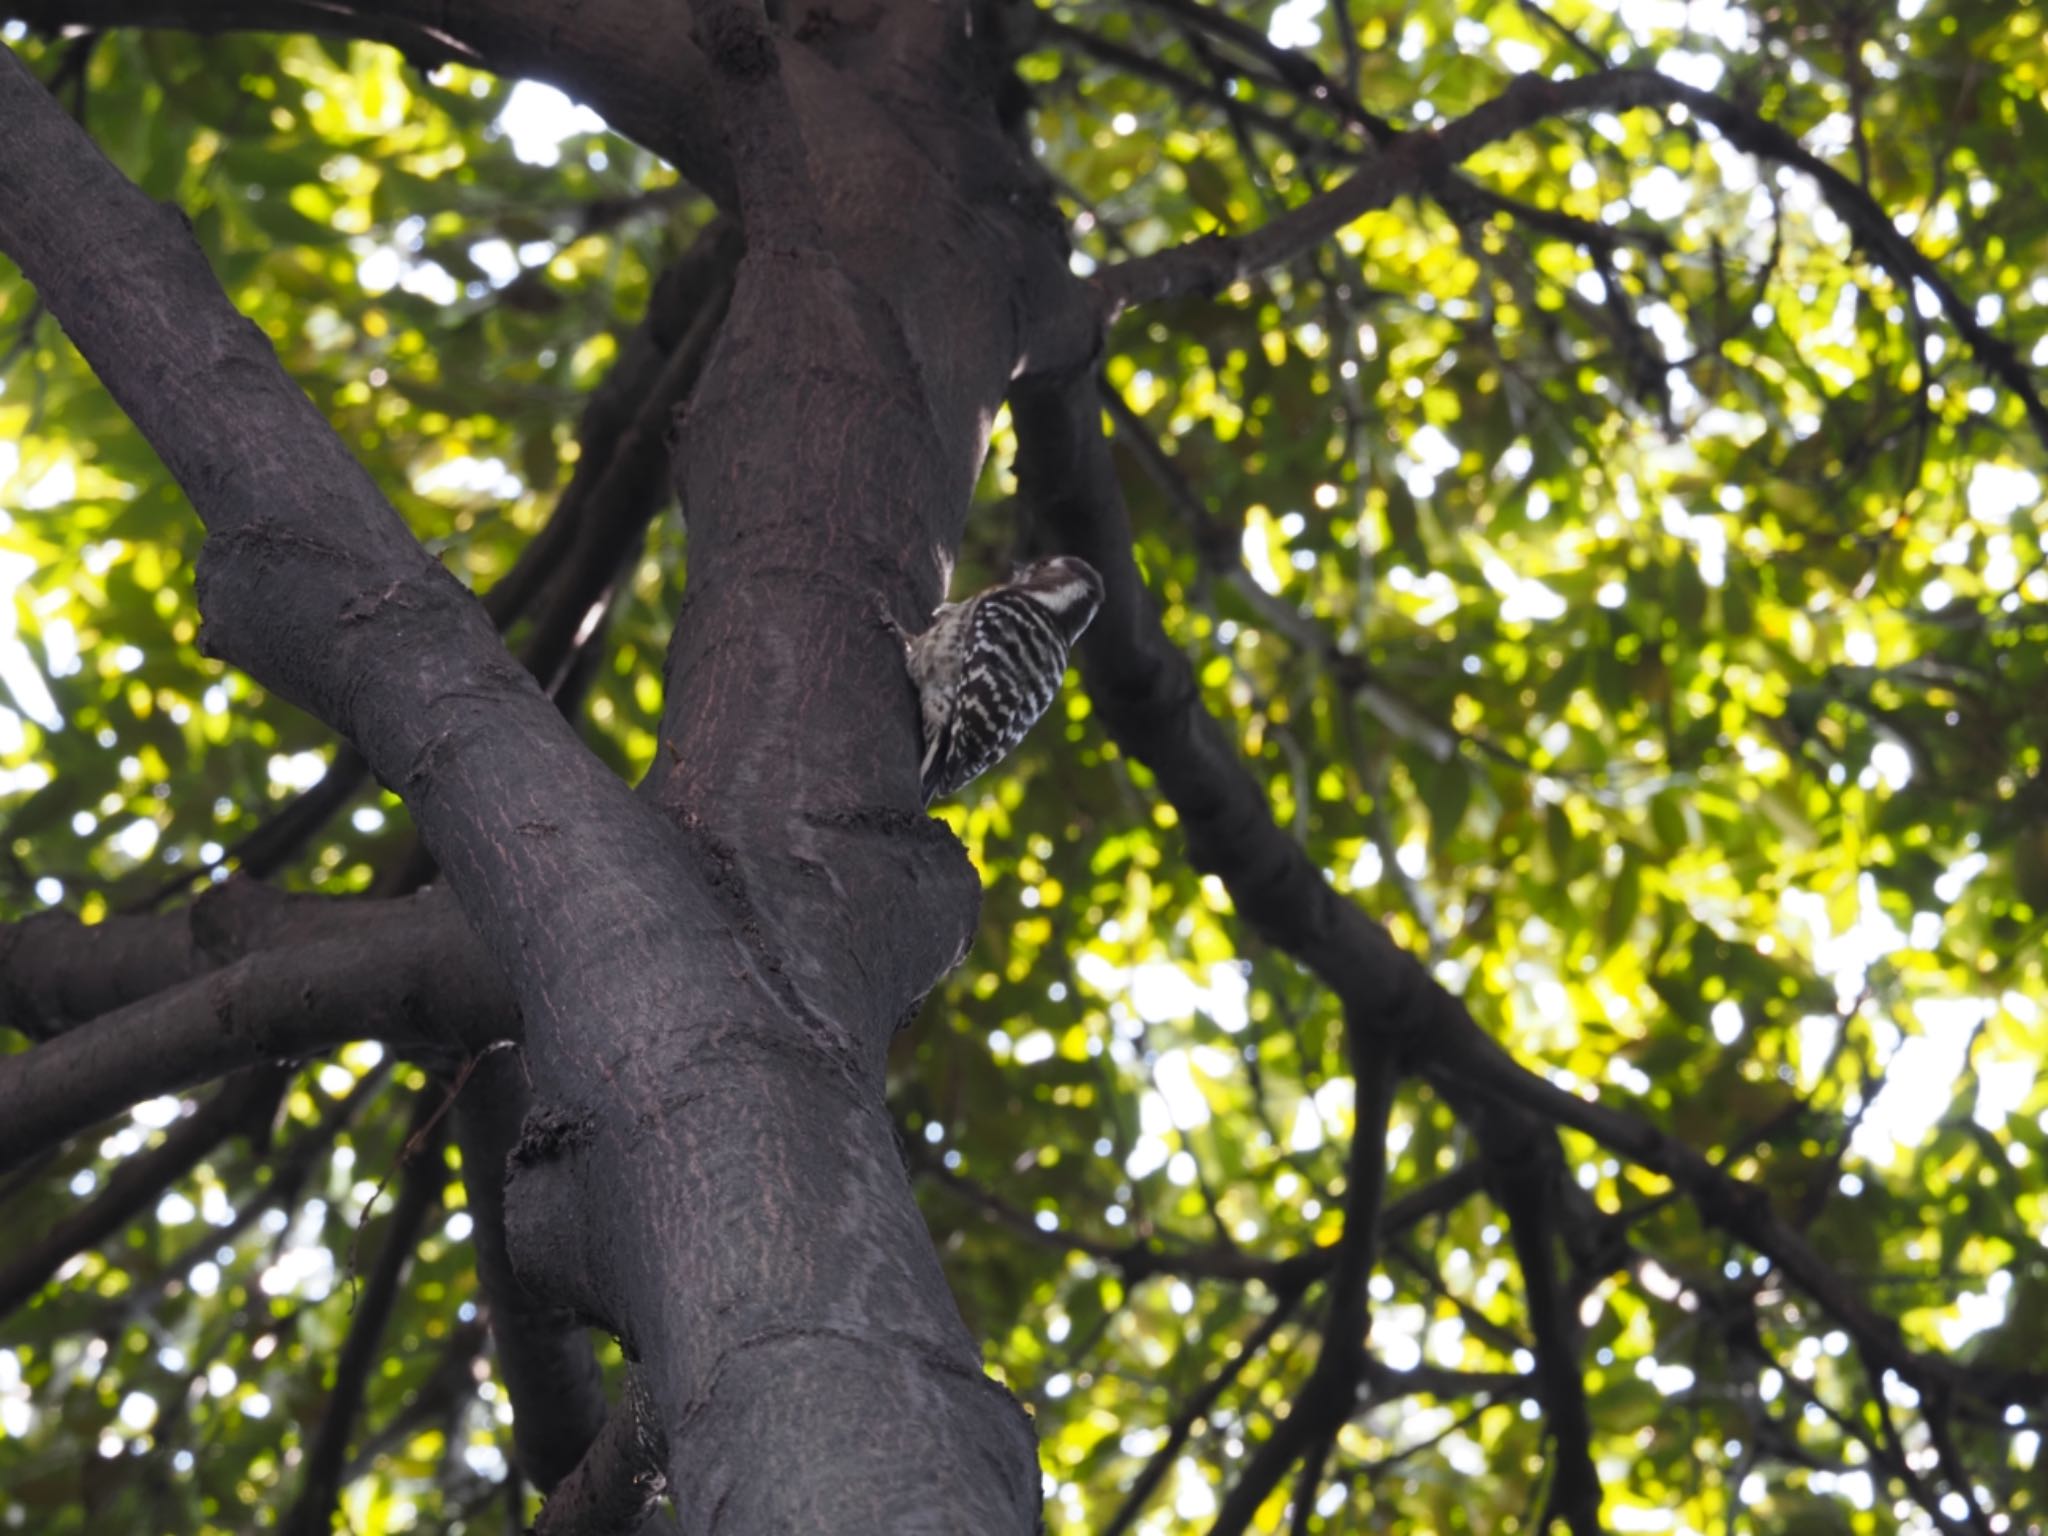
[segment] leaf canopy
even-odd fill
[[[1805,175],[1743,154],[1694,119],[1644,112],[1540,123],[1473,160],[1467,188],[1372,213],[1287,268],[1122,316],[1103,363],[1140,564],[1199,683],[1294,838],[1528,1066],[1651,1122],[1753,1185],[1914,1348],[1973,1368],[2044,1366],[2048,789],[2048,445],[1921,284],[1887,268]],[[978,944],[896,1045],[892,1081],[910,1163],[967,1323],[1038,1422],[1052,1532],[1205,1530],[1316,1359],[1320,1305],[1297,1267],[1340,1236],[1355,1088],[1335,1000],[1238,921],[1222,884],[1190,863],[1174,815],[1071,688],[1018,754],[943,810],[985,877]],[[715,215],[671,170],[553,92],[359,42],[142,30],[51,41],[7,33],[142,187],[185,208],[223,283],[433,551],[480,592],[509,572],[574,471],[578,414],[669,265]],[[1167,3],[1052,6],[1022,60],[1037,158],[1058,184],[1082,270],[1259,224],[1371,158],[1376,132],[1343,98],[1408,128],[1459,117],[1524,71],[1655,66],[1753,107],[1855,182],[2027,370],[2048,363],[2048,65],[2039,10],[1974,0],[1879,5],[1430,4],[1398,10],[1296,0],[1229,7],[1268,52]],[[226,1142],[0,1329],[0,1517],[36,1531],[228,1531],[282,1498],[379,1232],[404,1129],[380,1093],[421,1073],[358,1044],[301,1070],[272,1140]],[[200,528],[148,449],[12,271],[0,278],[0,495],[11,629],[0,641],[0,903],[98,920],[202,881],[335,761],[326,729],[204,655],[190,581]],[[2037,1530],[2042,1403],[1925,1402],[1831,1314],[1667,1179],[1569,1129],[1561,1137],[1585,1241],[1554,1277],[1570,1296],[1607,1527],[1620,1531]],[[1343,1426],[1308,1492],[1281,1482],[1254,1529],[1518,1532],[1537,1523],[1556,1442],[1532,1374],[1527,1277],[1461,1122],[1427,1085],[1405,1087],[1387,1137],[1390,1200],[1452,1181],[1437,1209],[1386,1239],[1370,1289],[1378,1391]],[[343,1512],[357,1533],[486,1528],[508,1467],[507,1398],[483,1366],[464,1197],[453,1175],[420,1241],[368,1398]],[[593,750],[634,778],[655,758],[662,649],[686,576],[686,534],[671,513],[625,572],[578,715]],[[26,1245],[172,1131],[175,1095],[141,1106],[0,1191],[0,1250]],[[411,847],[398,797],[364,780],[275,878],[335,895],[377,890]],[[1012,432],[998,420],[953,590],[998,576],[1020,548]],[[1148,1466],[1160,1480],[1126,1524],[1117,1515]]]

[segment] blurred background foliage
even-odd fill
[[[1171,630],[1293,835],[1531,1067],[1644,1115],[1754,1182],[1916,1346],[1964,1360],[2044,1365],[2048,864],[2048,449],[1918,288],[1876,267],[1803,177],[1762,167],[1697,124],[1639,113],[1539,126],[1469,165],[1475,198],[1396,204],[1280,274],[1124,317],[1104,362],[1140,558]],[[1315,1314],[1271,1267],[1336,1237],[1353,1092],[1332,999],[1237,926],[1221,887],[1193,872],[1144,772],[1117,758],[1075,688],[1015,758],[944,809],[987,880],[980,942],[897,1045],[894,1086],[909,1158],[968,1322],[1039,1423],[1053,1533],[1200,1531],[1314,1359]],[[433,550],[480,590],[507,572],[574,469],[577,414],[666,268],[713,215],[666,167],[554,92],[335,40],[121,31],[66,40],[4,34],[142,186],[186,209],[224,284]],[[2029,367],[2048,360],[2048,58],[2039,10],[1990,0],[1344,4],[1233,5],[1234,38],[1182,3],[1101,2],[1022,13],[1037,155],[1056,183],[1083,271],[1295,205],[1370,152],[1373,113],[1404,128],[1460,115],[1522,71],[1655,66],[1754,106],[1857,181]],[[190,578],[200,530],[176,488],[11,269],[0,286],[0,901],[9,917],[57,906],[93,920],[225,875],[238,842],[323,777],[335,746],[322,727],[202,655]],[[372,1202],[405,1133],[394,1092],[421,1075],[363,1045],[304,1069],[270,1145],[229,1144],[0,1329],[0,1522],[37,1531],[237,1531],[280,1502],[390,1200]],[[1635,1243],[1622,1267],[1576,1276],[1594,1446],[1614,1531],[2041,1531],[2040,1408],[1930,1416],[1902,1382],[1874,1379],[1836,1323],[1655,1177],[1566,1132],[1571,1176]],[[1518,1532],[1542,1505],[1547,1433],[1532,1396],[1519,1274],[1497,1213],[1468,1183],[1386,1249],[1374,1281],[1373,1355],[1410,1385],[1363,1409],[1339,1438],[1309,1512],[1270,1500],[1259,1529]],[[505,1529],[508,1409],[482,1351],[459,1180],[449,1177],[373,1379],[345,1514],[354,1532]],[[578,714],[591,745],[628,776],[646,768],[686,540],[671,513],[620,594]],[[275,877],[309,891],[368,892],[409,856],[403,807],[366,782]],[[0,1190],[0,1246],[41,1231],[178,1120],[168,1098]],[[1390,1198],[1459,1178],[1473,1148],[1440,1101],[1411,1086],[1392,1122]],[[1000,423],[954,591],[1001,573],[1018,547],[1007,425]],[[1976,1509],[1885,1472],[1884,1450],[1931,1475],[1938,1428],[1980,1492]]]

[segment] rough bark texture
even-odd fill
[[[532,1101],[523,1064],[513,1053],[500,1050],[481,1060],[457,1100],[454,1130],[461,1153],[468,1208],[475,1222],[476,1275],[488,1301],[499,1372],[517,1408],[513,1434],[521,1473],[543,1493],[552,1493],[589,1449],[605,1421],[606,1405],[597,1361],[587,1332],[571,1310],[538,1303],[519,1281],[505,1237],[504,1184],[508,1160]]]
[[[1556,112],[1682,105],[1758,157],[1799,169],[1896,274],[1931,288],[1960,337],[2048,440],[2048,415],[2025,372],[1863,192],[1750,111],[1637,70],[1522,83],[1438,132],[1402,134],[1282,63],[1281,77],[1337,103],[1378,157],[1247,236],[1193,242],[1075,281],[1043,182],[1016,148],[998,6],[796,0],[769,22],[742,0],[84,0],[13,0],[10,13],[39,25],[307,28],[556,83],[674,163],[732,215],[670,275],[585,421],[578,477],[528,558],[480,605],[428,556],[217,286],[182,217],[132,188],[10,57],[0,61],[0,241],[184,487],[209,528],[198,580],[208,646],[336,728],[369,770],[405,797],[447,888],[392,902],[280,901],[238,884],[178,912],[84,927],[55,918],[0,932],[0,1019],[40,1043],[0,1065],[0,1169],[22,1165],[124,1104],[228,1074],[224,1087],[0,1278],[0,1313],[230,1136],[262,1133],[293,1058],[358,1034],[462,1058],[456,1122],[501,1373],[515,1399],[523,1474],[556,1495],[545,1531],[631,1529],[666,1487],[690,1532],[1026,1532],[1036,1525],[1038,1473],[1025,1417],[982,1373],[913,1203],[881,1092],[891,1034],[967,944],[979,891],[959,847],[919,810],[914,703],[895,635],[939,600],[997,407],[1012,398],[1024,496],[1047,540],[1098,565],[1109,594],[1081,655],[1100,719],[1175,807],[1193,862],[1223,879],[1238,913],[1341,1000],[1353,1077],[1370,1088],[1352,1153],[1341,1243],[1285,1262],[1100,1248],[1129,1279],[1165,1269],[1263,1279],[1282,1299],[1264,1339],[1326,1282],[1316,1368],[1225,1499],[1219,1529],[1243,1529],[1297,1467],[1302,1510],[1360,1394],[1441,1389],[1452,1372],[1391,1372],[1368,1355],[1367,1274],[1406,1223],[1483,1185],[1507,1218],[1525,1287],[1533,1371],[1451,1382],[1467,1391],[1541,1395],[1554,1448],[1544,1523],[1597,1530],[1601,1498],[1559,1245],[1595,1270],[1608,1230],[1562,1180],[1556,1130],[1570,1126],[1673,1180],[1706,1219],[1770,1258],[1882,1367],[1929,1395],[2033,1402],[2044,1388],[2030,1362],[1973,1372],[1915,1349],[1763,1197],[1651,1123],[1567,1093],[1526,1071],[1287,836],[1163,630],[1135,563],[1091,371],[1105,318],[1121,307],[1211,290],[1300,256],[1363,211],[1427,191],[1512,206],[1452,176],[1456,160]],[[661,427],[686,397],[671,468],[690,533],[690,585],[667,663],[661,755],[635,794],[580,746],[545,689],[587,662],[573,642],[662,499]],[[1384,1209],[1384,1112],[1401,1072],[1427,1077],[1474,1133],[1477,1168]],[[395,1236],[344,1358],[293,1524],[323,1530],[347,1465],[351,1411],[407,1251]],[[628,1410],[606,1416],[584,1324],[616,1333],[634,1364]],[[1156,3],[1256,56],[1268,40],[1211,6]],[[525,667],[505,653],[497,629],[539,601]],[[342,787],[293,811],[285,847],[347,798]],[[422,1222],[434,1196],[422,1165],[392,1231]],[[1125,1529],[1169,1464],[1155,1459],[1109,1529]],[[1223,1377],[1178,1422],[1160,1457],[1175,1456]]]
[[[734,165],[749,246],[717,345],[681,431],[677,480],[691,532],[692,590],[675,630],[660,768],[634,796],[587,754],[469,596],[429,558],[218,289],[181,218],[129,187],[11,60],[0,68],[0,239],[190,495],[209,528],[198,584],[208,647],[335,726],[409,805],[446,882],[516,993],[534,1101],[506,1188],[509,1253],[528,1296],[613,1330],[642,1365],[686,1529],[1026,1532],[1036,1523],[1038,1482],[1028,1421],[984,1376],[914,1207],[882,1099],[883,1056],[896,1025],[964,949],[975,917],[976,881],[956,843],[919,813],[912,696],[882,610],[909,622],[937,602],[997,404],[1026,355],[1086,348],[1072,306],[1029,302],[1032,285],[1066,287],[1062,247],[989,105],[994,60],[960,11],[905,2],[807,31],[817,47],[767,36],[756,17],[713,9],[707,60],[677,7],[580,6],[573,29],[536,7],[367,6],[358,31],[478,39],[498,67],[557,79],[720,190]],[[190,9],[119,7],[65,20],[191,21]],[[701,77],[723,107],[723,157],[709,149]],[[187,965],[172,933],[152,969]],[[1061,322],[1026,335],[1026,314]]]
[[[0,1061],[0,1171],[10,1170],[42,1148],[144,1098],[198,1085],[234,1070],[301,1057],[369,1035],[417,1052],[422,1046],[454,1057],[517,1033],[516,1014],[502,980],[448,899],[429,895],[391,903],[319,904],[326,930],[300,944],[272,944],[102,1014],[31,1051]],[[175,932],[175,920],[137,919]]]

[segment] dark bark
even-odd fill
[[[167,918],[113,917],[89,926],[64,913],[49,912],[0,928],[0,1021],[34,1040],[45,1039],[73,1025],[196,976],[210,965],[191,928],[196,907]]]
[[[423,552],[217,289],[181,221],[128,188],[11,62],[0,68],[0,116],[15,150],[0,160],[0,238],[190,495],[210,530],[198,581],[207,646],[336,727],[408,804],[444,877],[518,995],[536,1101],[508,1189],[510,1252],[529,1291],[613,1329],[644,1367],[689,1529],[1029,1530],[1039,1493],[1028,1422],[982,1374],[910,1197],[881,1099],[883,1053],[898,1022],[963,949],[975,906],[974,876],[949,836],[918,813],[910,688],[878,609],[912,622],[935,602],[996,406],[1022,358],[1086,354],[1085,312],[1030,300],[1052,278],[1066,292],[1061,241],[1024,197],[1036,184],[988,110],[991,59],[938,8],[902,3],[810,50],[775,44],[786,114],[743,32],[720,31],[720,99],[770,137],[801,134],[810,214],[785,219],[773,193],[741,204],[760,217],[717,348],[682,429],[678,480],[691,526],[692,592],[676,627],[660,764],[641,797],[609,778],[498,643],[487,617]],[[769,187],[791,187],[787,143],[763,152]],[[909,229],[894,214],[908,200],[925,214]]]
[[[666,1448],[655,1411],[637,1374],[628,1372],[623,1399],[607,1420],[594,1448],[544,1506],[532,1536],[627,1536],[648,1524],[665,1489]]]
[[[565,25],[558,0],[356,0],[344,6],[321,0],[9,0],[5,13],[40,29],[140,27],[207,33],[234,31],[306,32],[389,43],[423,68],[450,61],[555,85],[573,97],[601,106],[604,117],[620,132],[663,155],[708,194],[724,202],[731,194],[731,174],[713,116],[707,109],[708,79],[703,57],[692,40],[691,12],[683,0],[577,0],[573,26]]]
[[[668,498],[664,434],[672,413],[699,372],[730,284],[739,246],[736,226],[721,219],[660,277],[642,319],[622,341],[619,358],[591,394],[577,424],[577,466],[541,531],[524,546],[512,568],[483,594],[483,607],[502,632],[535,611],[520,658],[564,710],[582,693],[566,675],[578,656],[592,653],[593,611],[606,612],[621,568],[632,568],[644,533]],[[369,779],[368,763],[343,742],[320,783],[290,800],[224,853],[216,866],[202,867],[163,883],[134,907],[153,909],[223,866],[260,879],[282,868]],[[395,889],[408,892],[431,879],[431,864],[417,879],[397,879]]]
[[[741,0],[682,5],[583,0],[572,27],[540,1],[16,0],[12,12],[43,24],[311,27],[563,84],[738,212],[748,245],[723,312],[709,283],[689,329],[623,367],[609,453],[588,455],[556,523],[481,607],[429,558],[219,292],[181,221],[128,187],[10,60],[0,62],[0,239],[191,496],[210,533],[199,574],[208,645],[343,733],[368,769],[402,792],[470,927],[442,895],[393,906],[292,905],[209,933],[210,909],[85,932],[53,921],[0,936],[7,1020],[45,1043],[0,1071],[0,1120],[23,1155],[138,1096],[365,1032],[479,1049],[525,1015],[524,1055],[487,1057],[458,1113],[499,1360],[518,1409],[522,1471],[561,1492],[543,1526],[564,1531],[630,1528],[665,1484],[691,1530],[1028,1530],[1038,1498],[1028,1425],[981,1373],[910,1200],[881,1098],[882,1058],[896,1024],[962,950],[977,893],[957,846],[918,812],[911,696],[884,614],[915,623],[939,597],[994,411],[1013,378],[1026,493],[1059,543],[1094,560],[1111,588],[1082,660],[1101,718],[1177,807],[1196,864],[1223,875],[1240,917],[1307,966],[1341,1001],[1361,1107],[1341,1243],[1291,1260],[1080,1245],[1125,1270],[1264,1280],[1283,1298],[1255,1346],[1325,1280],[1323,1344],[1287,1419],[1245,1467],[1219,1526],[1241,1529],[1292,1468],[1304,1508],[1360,1394],[1540,1394],[1556,1443],[1551,1512],[1590,1530],[1599,1507],[1569,1303],[1553,1269],[1561,1211],[1556,1126],[1572,1125],[1672,1179],[1708,1219],[1770,1256],[1876,1361],[1930,1393],[2007,1400],[2039,1392],[2039,1375],[1971,1373],[1917,1354],[1748,1187],[1645,1122],[1570,1096],[1524,1071],[1278,828],[1139,585],[1085,365],[1105,313],[1285,264],[1367,209],[1419,191],[1520,211],[1454,177],[1456,159],[1558,111],[1682,102],[1745,148],[1807,171],[1888,265],[1934,290],[1981,361],[2048,427],[2025,372],[1863,197],[1775,126],[1653,74],[1526,82],[1437,133],[1401,134],[1229,16],[1185,0],[1157,3],[1310,98],[1382,150],[1347,182],[1241,238],[1206,241],[1110,269],[1092,291],[1067,277],[1057,219],[997,113],[999,54],[947,7],[883,0],[853,18],[798,0],[781,37]],[[1388,1372],[1364,1350],[1385,1163],[1378,1128],[1400,1072],[1426,1074],[1475,1133],[1525,1275],[1534,1373]],[[663,499],[660,427],[687,394],[674,478],[690,522],[692,582],[669,658],[661,756],[636,797],[597,767],[491,623],[539,607],[526,655],[544,686],[574,662],[570,643]],[[268,1065],[241,1076],[12,1274],[17,1300],[231,1133],[260,1121],[279,1077]],[[358,1391],[427,1196],[411,1174],[295,1522],[318,1527],[333,1505]],[[583,1320],[614,1330],[638,1364],[629,1407],[604,1422]]]
[[[507,1162],[531,1103],[523,1063],[511,1052],[499,1051],[483,1057],[462,1087],[455,1106],[455,1131],[461,1155],[479,1284],[487,1297],[498,1375],[514,1403],[514,1441],[519,1471],[541,1493],[551,1493],[588,1450],[606,1420],[603,1383],[585,1324],[570,1310],[537,1302],[519,1282],[506,1241],[504,1196]]]
[[[241,960],[169,986],[60,1034],[31,1051],[0,1060],[0,1171],[142,1099],[191,1087],[256,1064],[291,1060],[366,1037],[460,1056],[517,1033],[517,1014],[502,980],[448,899],[430,895],[389,903],[316,903],[323,936],[303,943],[261,948]],[[124,920],[176,933],[180,917]]]

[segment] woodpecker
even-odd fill
[[[1103,599],[1103,583],[1095,568],[1073,556],[1057,556],[1027,564],[1006,581],[964,601],[941,605],[928,628],[907,640],[907,666],[920,698],[923,737],[922,786],[925,805],[958,789],[1006,756],[1052,703],[1064,674],[1068,650],[1089,624]]]

